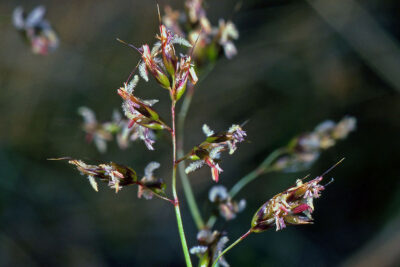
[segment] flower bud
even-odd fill
[[[234,125],[226,132],[214,133],[207,125],[203,125],[203,131],[207,137],[205,141],[199,145],[194,147],[190,153],[185,157],[195,161],[186,168],[186,173],[191,172],[199,168],[205,164],[211,168],[212,177],[215,182],[218,182],[219,178],[219,174],[223,171],[218,164],[220,156],[220,152],[229,149],[229,153],[233,154],[236,149],[236,144],[244,141],[244,137],[246,136],[246,132],[238,125]]]
[[[123,108],[125,114],[131,122],[130,123],[129,127],[131,127],[136,123],[144,127],[150,128],[155,130],[170,129],[160,118],[157,112],[152,109],[151,105],[156,102],[152,101],[145,101],[138,98],[133,95],[128,89],[128,86],[125,82],[124,87],[118,88],[118,94],[124,99]]]
[[[170,90],[170,82],[168,77],[162,70],[158,65],[151,54],[149,46],[147,44],[142,46],[141,50],[142,54],[142,58],[147,68],[147,69],[161,86],[169,90]]]
[[[153,174],[154,170],[160,167],[160,164],[157,162],[151,162],[146,166],[145,171],[145,175],[140,181],[138,192],[138,198],[144,197],[146,199],[152,199],[153,196],[155,192],[156,193],[160,195],[165,195],[165,190],[166,186],[162,179],[156,179]]]
[[[166,28],[163,24],[160,27],[160,36],[162,53],[163,61],[165,67],[168,73],[173,77],[175,76],[176,69],[178,60],[175,54],[175,50],[172,44],[172,40],[173,36]]]
[[[188,80],[189,79],[192,84],[196,84],[198,80],[198,79],[195,72],[193,67],[191,65],[191,57],[189,56],[182,56],[178,65],[176,74],[175,75],[175,83],[174,94],[174,98],[176,101],[179,100],[184,93],[185,92]]]

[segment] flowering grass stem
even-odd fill
[[[176,160],[176,140],[175,117],[175,101],[173,101],[171,106],[172,128],[171,136],[172,136],[173,154],[173,158],[172,181],[172,189],[174,200],[174,205],[178,228],[185,259],[187,267],[192,267],[191,259],[190,256],[186,240],[185,233],[183,227],[182,219],[180,210],[179,199],[177,194],[176,185],[176,171],[177,167]]]

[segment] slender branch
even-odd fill
[[[235,246],[249,235],[252,233],[251,230],[248,230],[247,232],[240,237],[233,243],[228,247],[220,253],[212,265],[212,267],[216,267],[218,263],[218,262],[222,256]]]
[[[173,158],[172,181],[172,189],[174,200],[174,205],[177,222],[180,237],[186,263],[186,267],[192,267],[191,259],[190,256],[183,227],[183,226],[180,209],[179,201],[176,188],[176,170],[177,166],[176,161],[176,141],[175,118],[175,101],[173,100],[171,107],[172,127],[171,138],[172,136],[173,154]]]
[[[204,228],[204,221],[201,215],[196,201],[193,193],[189,179],[185,171],[185,165],[183,161],[178,167],[179,169],[179,174],[182,184],[184,192],[188,205],[190,211],[193,219],[198,229]],[[178,121],[177,128],[178,132],[177,145],[177,150],[178,158],[184,158],[184,127],[185,121],[191,102],[194,92],[194,86],[189,83],[188,86],[188,90],[184,98],[178,117]]]
[[[275,169],[271,168],[271,164],[280,156],[286,152],[286,150],[284,149],[277,149],[270,154],[258,167],[240,179],[232,188],[229,193],[232,198],[236,195],[248,184],[258,177],[266,173],[270,172],[274,170]]]

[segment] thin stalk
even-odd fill
[[[272,163],[280,156],[286,152],[286,149],[277,149],[270,154],[257,168],[246,175],[239,180],[232,188],[229,193],[232,198],[240,192],[244,187],[255,179],[263,174],[270,172],[274,170],[271,166]]]
[[[212,265],[212,267],[216,267],[220,258],[231,249],[244,239],[253,232],[250,231],[252,230],[248,230],[247,232],[240,237],[233,243],[228,247],[220,253]]]
[[[176,170],[177,166],[176,161],[176,141],[175,118],[175,101],[173,100],[171,107],[172,126],[171,137],[172,135],[173,154],[173,158],[172,181],[172,191],[174,199],[174,205],[178,228],[182,246],[183,251],[187,267],[192,267],[191,259],[190,256],[183,227],[178,196],[176,188]]]
[[[178,167],[179,169],[179,175],[182,183],[183,189],[188,205],[190,211],[193,219],[198,229],[204,228],[204,221],[199,210],[198,206],[193,193],[189,179],[185,171],[185,165],[183,161]],[[184,98],[178,117],[177,130],[178,130],[177,149],[178,158],[184,158],[184,127],[185,121],[191,102],[194,92],[194,87],[190,82],[188,85],[188,90]]]

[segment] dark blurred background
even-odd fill
[[[291,227],[279,232],[271,231],[251,236],[226,256],[232,266],[394,266],[400,265],[400,186],[399,180],[400,116],[400,38],[399,2],[374,0],[358,1],[244,1],[239,13],[233,12],[236,1],[209,1],[207,10],[212,24],[217,24],[219,18],[232,18],[240,32],[240,39],[236,42],[239,53],[233,60],[221,59],[205,81],[198,85],[187,122],[186,150],[203,139],[201,127],[204,122],[216,130],[224,130],[232,124],[249,120],[246,128],[250,142],[241,144],[237,152],[222,162],[221,183],[230,187],[241,177],[253,169],[273,150],[284,145],[295,135],[310,130],[326,119],[340,120],[345,114],[358,118],[357,131],[324,153],[309,171],[289,174],[270,174],[256,180],[240,193],[239,197],[247,200],[247,209],[228,225],[216,224],[228,232],[229,240],[234,240],[248,229],[252,215],[261,204],[308,173],[316,177],[342,157],[348,158],[330,174],[336,179],[316,202],[315,225]],[[170,145],[168,139],[159,138],[155,146],[157,151],[148,151],[141,142],[134,143],[129,149],[122,151],[111,141],[107,154],[101,155],[92,144],[86,143],[77,108],[84,105],[94,109],[100,121],[109,120],[113,109],[120,107],[121,100],[116,91],[139,60],[139,54],[115,41],[116,36],[138,45],[147,42],[153,43],[158,23],[155,1],[98,1],[91,0],[69,1],[0,1],[1,50],[0,56],[0,266],[180,266],[184,264],[173,210],[168,203],[155,199],[151,201],[136,198],[136,188],[125,188],[118,195],[102,185],[98,194],[90,188],[86,179],[64,163],[46,161],[50,157],[69,156],[107,161],[111,160],[134,167],[140,173],[150,160],[162,162],[157,174],[170,182]],[[47,7],[47,17],[60,36],[60,47],[48,56],[34,56],[10,22],[13,8],[21,4],[28,11],[40,3]],[[208,168],[204,168],[190,176],[201,208],[206,214],[211,211],[206,195],[212,184]],[[139,84],[136,93],[144,98],[158,98],[157,110],[162,114],[168,114],[169,96],[153,82]],[[196,244],[196,230],[186,206],[183,202],[183,219],[190,247]],[[183,1],[158,0],[161,6],[169,4],[176,8],[183,8]]]

